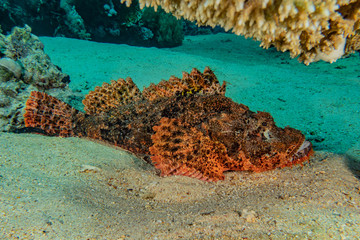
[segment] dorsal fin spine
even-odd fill
[[[142,99],[142,95],[139,89],[134,83],[130,77],[125,80],[121,78],[116,81],[111,79],[111,83],[105,83],[100,87],[95,87],[94,91],[89,92],[83,101],[84,106],[84,110],[89,114],[99,114],[103,112],[107,112],[112,109],[120,106],[129,104],[132,101],[137,101]]]

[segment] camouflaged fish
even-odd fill
[[[53,97],[41,92],[33,91],[26,104],[25,123],[26,127],[42,129],[43,134],[65,137],[75,136],[96,139],[119,146],[153,163],[154,167],[160,170],[162,176],[175,175],[183,175],[207,181],[215,181],[224,179],[223,171],[253,171],[258,172],[295,165],[308,160],[312,152],[312,146],[300,131],[289,127],[281,128],[277,127],[271,115],[265,112],[251,112],[247,106],[235,102],[225,96],[225,82],[221,85],[212,71],[207,67],[202,74],[196,68],[189,73],[183,73],[182,79],[172,77],[167,81],[162,81],[156,85],[152,84],[141,92],[130,78],[105,83],[88,94],[83,101],[85,113],[78,111],[67,104]]]

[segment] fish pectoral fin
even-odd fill
[[[207,181],[215,181],[224,179],[224,170],[223,163],[227,161],[228,158],[225,146],[218,142],[213,141],[207,136],[197,129],[189,126],[185,123],[183,123],[177,119],[161,118],[159,126],[154,126],[155,133],[152,137],[153,146],[150,147],[151,159],[155,167],[160,170],[162,176],[176,175],[180,175],[192,177]]]

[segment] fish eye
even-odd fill
[[[262,126],[267,126],[267,123],[266,122],[262,122]]]

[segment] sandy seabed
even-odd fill
[[[60,38],[41,38],[45,45],[45,49],[55,64],[59,65],[71,78],[70,88],[79,94],[84,94],[104,81],[130,76],[140,88],[167,78],[171,75],[181,76],[181,70],[190,71],[193,66],[203,70],[205,66],[210,66],[221,81],[229,82],[227,96],[250,107],[252,111],[263,110],[270,112],[280,126],[289,125],[302,131],[314,144],[315,154],[306,165],[260,173],[227,172],[224,181],[209,183],[187,177],[175,176],[162,178],[152,166],[131,154],[118,148],[85,139],[48,137],[34,134],[0,133],[0,238],[5,239],[360,239],[360,91],[359,56],[353,55],[334,64],[315,63],[307,67],[289,59],[287,53],[279,53],[272,49],[266,51],[258,47],[256,43],[228,34],[187,37],[181,47],[170,49],[142,48],[123,45],[105,44]]]

